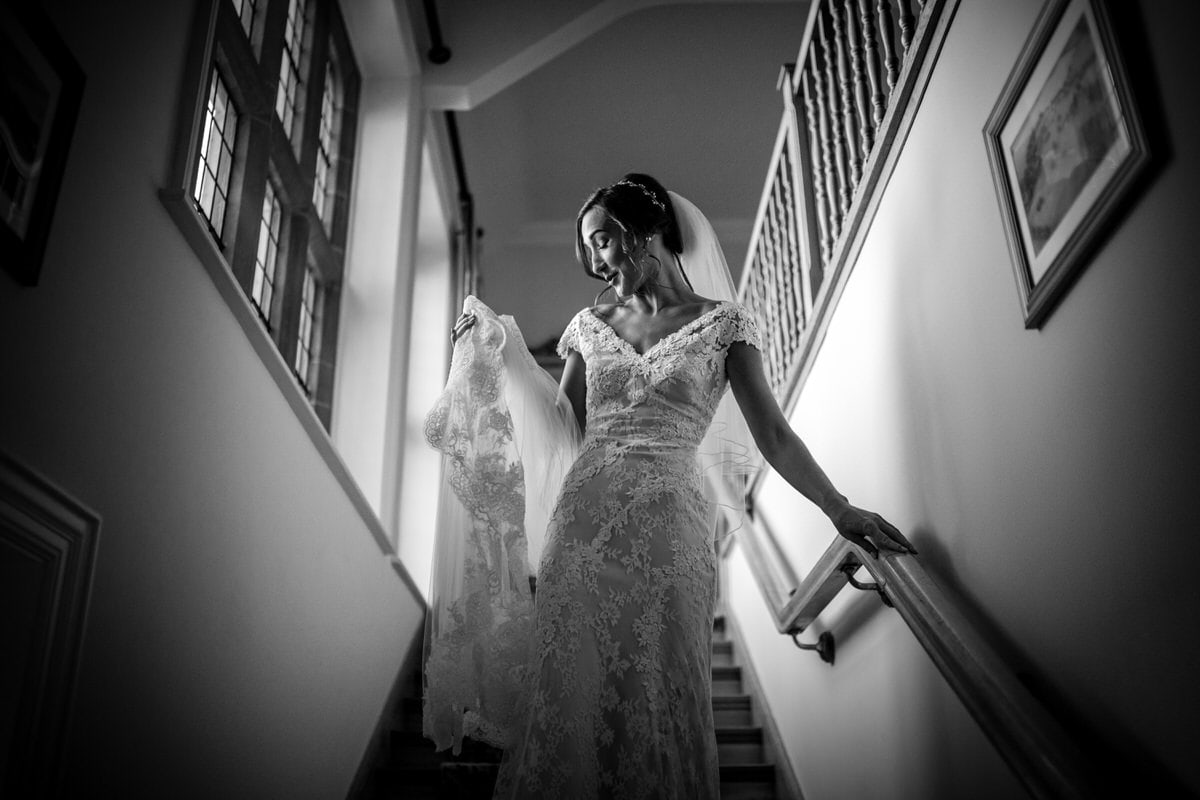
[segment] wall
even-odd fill
[[[88,77],[39,287],[25,290],[0,275],[0,447],[46,475],[103,516],[97,567],[67,752],[69,792],[76,796],[269,797],[333,797],[345,795],[403,657],[421,622],[421,602],[372,538],[368,521],[334,477],[157,197],[174,146],[176,103],[189,39],[192,4],[150,2],[91,4],[48,2],[49,14]]]
[[[457,307],[452,318],[449,300],[453,273],[449,237],[450,224],[440,198],[433,147],[427,145],[423,148],[416,266],[414,279],[409,358],[410,377],[407,387],[406,417],[403,432],[404,451],[400,485],[398,555],[419,588],[427,598],[433,555],[438,496],[441,485],[441,454],[429,446],[424,437],[424,419],[442,390],[449,363],[450,347],[448,332],[461,310]]]
[[[1112,5],[1160,168],[1101,246],[1079,280],[1039,332],[1024,329],[981,131],[1043,3],[962,0],[920,111],[792,421],[838,486],[853,502],[878,510],[911,535],[932,575],[954,592],[1011,653],[1015,665],[1030,667],[1063,724],[1095,733],[1099,741],[1082,740],[1100,765],[1123,759],[1200,790],[1194,743],[1200,736],[1200,644],[1191,631],[1200,607],[1190,568],[1200,550],[1186,504],[1200,466],[1200,396],[1194,309],[1200,286],[1196,269],[1200,120],[1197,116],[1189,34],[1200,21],[1200,7],[1183,1]],[[761,601],[734,551],[729,600],[736,623],[753,632],[752,656],[786,730],[792,763],[809,798],[901,798],[1012,796],[1015,787],[997,777],[993,758],[897,617],[870,598],[845,593],[820,623],[839,635],[838,665],[829,670],[763,625]],[[796,566],[804,569],[829,541],[830,525],[775,478],[764,489],[761,506]]]

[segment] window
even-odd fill
[[[257,0],[231,0],[234,6],[242,25],[245,34],[248,38],[252,38],[253,34],[255,14],[257,4]]]
[[[296,114],[297,99],[302,83],[301,63],[303,54],[306,0],[288,0],[288,11],[284,29],[283,52],[280,62],[280,73],[276,99],[276,112],[283,125],[284,131],[291,136]]]
[[[314,356],[313,349],[317,338],[314,334],[318,326],[319,316],[318,305],[321,295],[318,289],[318,282],[314,270],[310,268],[305,271],[301,302],[298,334],[294,368],[302,386],[311,393],[314,376],[312,368]]]
[[[187,88],[195,103],[187,108],[172,179],[174,185],[163,190],[163,200],[235,310],[235,316],[251,338],[267,337],[283,359],[263,359],[284,390],[308,400],[324,427],[329,427],[340,289],[346,233],[359,78],[336,0],[202,0]],[[254,109],[275,109],[258,115]]]
[[[334,184],[334,158],[338,119],[337,104],[337,84],[332,61],[326,63],[324,86],[322,97],[313,199],[313,203],[319,217],[328,229],[331,220],[326,211],[332,208],[332,198],[328,195]]]
[[[209,94],[204,119],[204,125],[193,193],[197,208],[207,221],[214,235],[220,239],[223,233],[235,137],[237,133],[238,114],[230,100],[228,90],[215,67],[211,73]]]
[[[281,223],[281,207],[272,183],[268,180],[266,185],[251,294],[251,299],[265,323],[270,327],[271,323],[271,306],[275,286]]]

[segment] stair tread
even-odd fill
[[[763,730],[761,726],[749,725],[751,726],[716,726],[716,737],[719,743],[738,742],[761,742],[763,737]]]
[[[417,774],[436,774],[446,769],[457,770],[461,769],[481,772],[496,772],[499,768],[498,764],[486,762],[449,762],[441,764],[386,764],[378,766],[376,770],[379,775],[395,777]],[[719,765],[719,770],[722,780],[745,780],[774,774],[775,764],[765,762],[750,762],[748,763],[724,764]]]

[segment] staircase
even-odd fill
[[[421,735],[421,683],[419,673],[410,680],[393,713],[387,741],[363,795],[370,800],[485,800],[491,796],[502,751],[466,738],[460,755],[454,756],[449,751],[435,752],[432,744]],[[733,642],[726,637],[724,617],[715,618],[712,661],[713,707],[720,765],[721,793],[723,800],[773,800],[777,799],[775,768],[765,753],[762,728],[756,725],[752,697],[744,692],[741,667],[735,664]]]

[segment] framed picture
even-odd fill
[[[983,131],[1025,317],[1025,328],[1039,328],[1082,269],[1092,247],[1097,244],[1150,159],[1144,130],[1136,114],[1128,81],[1102,0],[1048,0],[1036,23]]]
[[[83,87],[83,72],[36,3],[0,3],[0,263],[21,285],[36,285]]]

